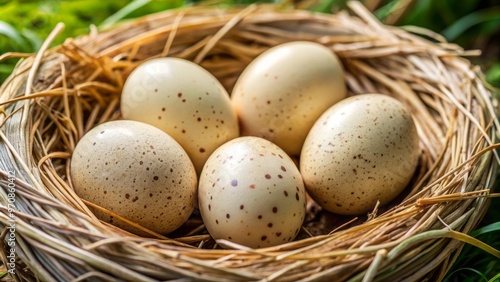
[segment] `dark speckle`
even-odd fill
[[[261,237],[261,240],[264,241],[267,239],[267,235],[266,237],[265,235]]]
[[[235,187],[238,185],[238,181],[235,179],[234,178],[231,182],[231,184],[234,188]]]
[[[125,193],[125,198],[128,199],[129,199],[130,195],[127,193],[126,195]]]
[[[178,97],[182,97],[182,93],[180,91],[177,95]]]
[[[273,226],[273,223],[268,223],[267,227],[268,226],[270,228],[274,227]]]
[[[273,213],[277,213],[278,209],[277,207],[273,207],[272,209]]]
[[[230,218],[230,214],[226,214],[226,218],[229,219]]]
[[[266,174],[265,177],[267,179],[271,179],[271,176],[268,174]]]
[[[283,166],[281,166],[281,170],[285,172],[286,172],[286,168]]]
[[[200,153],[204,153],[205,151],[205,149],[204,148],[200,148],[199,151]]]

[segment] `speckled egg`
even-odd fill
[[[227,141],[239,136],[239,128],[236,114],[231,105],[228,93],[212,74],[198,65],[186,60],[175,58],[160,58],[147,61],[138,66],[128,77],[124,86],[121,98],[121,110],[124,118],[143,122],[156,126],[171,136],[185,149],[199,174],[206,160],[215,149]]]
[[[296,41],[275,46],[264,52],[251,62],[240,76],[231,95],[232,103],[240,119],[241,125],[241,134],[262,137],[275,143],[289,155],[298,155],[309,130],[320,115],[332,105],[347,96],[342,65],[334,53],[328,48],[320,44],[312,42]]]
[[[308,192],[317,203],[327,210],[335,213],[347,215],[359,214],[371,211],[379,200],[383,206],[402,192],[412,177],[418,163],[419,155],[419,138],[416,127],[411,114],[398,100],[381,94],[365,94],[351,97],[340,102],[328,109],[317,121],[309,133],[303,147],[300,162],[300,169]]]
[[[105,122],[97,126],[84,135],[75,148],[71,160],[71,177],[74,189],[77,195],[90,202],[105,208],[123,217],[158,233],[168,233],[180,227],[187,219],[194,209],[197,186],[197,177],[194,167],[187,154],[177,142],[167,134],[155,127],[141,122],[122,120]],[[95,210],[95,214],[100,219],[132,232],[137,232],[136,229],[102,212]]]
[[[298,233],[304,220],[306,199],[305,190],[299,170],[285,152],[274,144],[264,139],[256,137],[241,137],[228,142],[217,149],[207,161],[201,174],[198,193],[200,211],[206,228],[214,239],[224,239],[239,244],[254,248],[266,247],[288,242],[294,239]]]

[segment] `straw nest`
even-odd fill
[[[1,88],[0,147],[1,186],[0,193],[0,223],[2,227],[2,260],[8,264],[10,251],[8,238],[15,236],[16,274],[12,277],[20,281],[155,281],[159,280],[250,281],[390,281],[441,280],[459,253],[464,241],[478,243],[465,235],[475,227],[487,208],[487,197],[496,174],[497,157],[494,152],[498,123],[495,117],[493,93],[481,79],[481,71],[463,57],[471,54],[428,31],[416,28],[403,29],[382,25],[358,3],[350,3],[352,15],[344,12],[333,15],[314,14],[306,11],[285,10],[272,6],[252,6],[242,9],[197,8],[169,11],[121,24],[106,32],[92,30],[90,34],[76,39],[67,39],[65,43],[52,49],[45,48],[57,31],[49,37],[39,53],[25,58]],[[209,237],[196,213],[177,233],[147,238],[138,237],[97,220],[88,207],[73,191],[69,175],[69,161],[76,143],[90,129],[99,123],[120,118],[119,101],[122,86],[130,71],[143,61],[154,57],[171,56],[192,60],[210,71],[230,91],[239,74],[252,59],[271,46],[294,40],[316,41],[332,49],[341,59],[346,71],[346,81],[350,95],[377,91],[397,98],[413,112],[420,137],[421,155],[417,171],[405,194],[388,207],[380,207],[366,216],[351,218],[335,216],[322,211],[311,202],[300,236],[294,242],[265,249],[222,249]],[[482,246],[498,257],[498,251]]]

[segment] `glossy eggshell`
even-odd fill
[[[76,146],[71,159],[71,177],[74,189],[77,195],[86,200],[102,207],[158,233],[168,233],[176,229],[184,223],[194,209],[197,185],[197,179],[193,164],[181,146],[172,138],[160,130],[150,125],[134,121],[120,120],[107,122],[97,126],[83,136]],[[132,232],[137,232],[137,230],[105,213],[95,210],[95,214],[100,219]]]
[[[318,120],[309,133],[302,151],[300,163],[300,169],[308,192],[315,201],[325,209],[335,213],[349,215],[359,214],[372,211],[378,200],[383,205],[389,202],[402,192],[411,179],[418,163],[419,155],[419,139],[416,127],[411,114],[398,100],[381,94],[365,94],[351,97],[340,102],[328,109]]]
[[[215,149],[227,141],[239,136],[239,129],[237,116],[231,105],[228,93],[212,74],[198,65],[186,60],[175,58],[160,58],[147,61],[138,66],[128,77],[124,86],[121,98],[121,110],[124,118],[143,122],[156,126],[174,138],[186,150],[199,174],[206,160]]]
[[[273,142],[290,155],[298,155],[309,130],[320,115],[331,106],[346,96],[346,90],[342,65],[334,53],[325,46],[312,42],[296,41],[275,46],[264,52],[251,62],[240,76],[231,95],[232,103],[240,119],[242,135],[258,136]]]
[[[292,160],[276,145],[266,140],[256,137],[240,137],[223,145],[214,152],[205,165],[200,179],[198,196],[200,211],[206,228],[214,239],[224,239],[235,243],[254,248],[272,246],[291,241],[297,236],[305,216],[305,208],[306,198],[304,185],[299,171]]]

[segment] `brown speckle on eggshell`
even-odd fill
[[[83,136],[76,146],[71,159],[71,177],[76,194],[88,201],[118,214],[123,217],[158,233],[168,233],[176,229],[185,222],[193,210],[195,203],[197,180],[195,169],[187,154],[175,140],[159,129],[144,123],[126,120],[119,120],[104,123],[96,127]],[[108,214],[95,210],[96,217],[132,232],[138,231],[129,225],[112,218]]]
[[[326,109],[346,96],[346,90],[342,64],[333,51],[322,45],[314,42],[295,41],[275,46],[267,50],[252,61],[239,77],[231,95],[231,101],[241,122],[242,135],[262,137],[276,144],[291,156],[298,155],[308,132],[316,120]]]
[[[382,205],[387,203],[401,193],[410,180],[418,164],[419,152],[419,139],[416,126],[410,113],[401,102],[388,96],[379,94],[363,94],[347,98],[328,109],[317,121],[309,133],[302,150],[300,162],[300,169],[308,192],[315,201],[324,208],[335,213],[350,215],[359,214],[371,211],[379,200]]]
[[[205,161],[214,150],[227,141],[239,136],[239,127],[236,114],[231,104],[228,93],[212,74],[198,65],[183,59],[169,57],[153,59],[145,62],[138,66],[129,76],[124,85],[121,100],[121,110],[124,118],[143,122],[156,126],[170,135],[185,149],[192,161],[198,173],[200,173]]]
[[[253,248],[266,247],[287,242],[296,237],[295,230],[300,229],[305,216],[305,189],[298,169],[293,162],[279,147],[264,139],[256,137],[240,137],[226,143],[217,149],[207,161],[200,177],[198,194],[200,211],[206,227],[214,239],[224,239]],[[220,218],[225,218],[224,222],[215,220]],[[271,177],[279,173],[282,177]],[[297,197],[289,197],[290,194]]]

